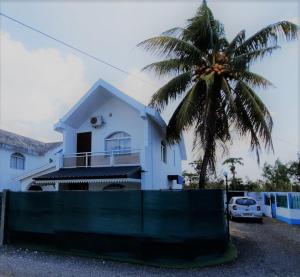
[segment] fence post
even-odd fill
[[[0,234],[0,246],[2,246],[7,243],[6,228],[7,219],[6,217],[7,213],[6,208],[7,208],[8,194],[9,191],[7,190],[3,190],[2,195],[2,205],[1,210]]]

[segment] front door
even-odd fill
[[[91,159],[90,155],[91,149],[91,143],[92,133],[90,132],[86,132],[82,133],[78,133],[77,136],[77,161],[76,163],[78,167],[81,167],[90,166]]]

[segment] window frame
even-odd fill
[[[167,146],[165,142],[163,141],[161,141],[160,149],[161,155],[161,161],[166,164],[167,162]]]
[[[25,170],[25,160],[26,160],[24,155],[20,153],[16,152],[10,155],[10,168],[12,169],[21,170]]]
[[[105,148],[105,153],[110,154],[126,154],[131,153],[132,147],[131,148],[132,141],[132,137],[126,132],[122,131],[118,131],[111,134],[105,138],[104,146]],[[118,143],[118,147],[119,148],[115,149],[108,150],[108,142],[112,142],[110,141],[117,141]],[[129,141],[129,147],[121,147],[121,141],[124,141],[127,140]],[[112,137],[118,134],[122,134],[125,136],[119,137]]]

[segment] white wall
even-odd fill
[[[21,191],[28,191],[29,187],[31,186],[33,182],[33,178],[46,174],[50,173],[56,170],[56,166],[55,162],[52,163],[40,168],[39,170],[34,170],[34,172],[28,174],[28,176],[22,178],[19,182],[21,187]],[[43,186],[43,191],[52,191],[57,189],[51,185],[47,186]]]
[[[76,153],[76,139],[77,133],[86,132],[92,132],[92,152],[101,152],[105,151],[105,138],[114,132],[121,131],[127,132],[132,138],[132,149],[143,149],[144,143],[144,121],[140,116],[139,112],[115,97],[111,97],[102,104],[99,104],[99,109],[90,115],[78,129],[68,128],[64,131],[64,154]],[[90,117],[99,116],[103,116],[106,123],[99,128],[93,128],[90,123]]]
[[[105,151],[105,138],[117,131],[122,131],[128,133],[131,137],[131,148],[141,150],[141,166],[146,172],[142,173],[142,189],[168,189],[172,186],[175,188],[182,188],[173,182],[168,181],[167,175],[182,175],[180,150],[178,145],[167,147],[167,163],[162,162],[160,150],[161,142],[165,137],[161,132],[161,128],[156,125],[151,119],[142,115],[135,109],[116,97],[110,97],[104,102],[99,104],[99,108],[88,117],[79,128],[75,129],[67,126],[64,131],[64,154],[76,153],[76,139],[77,133],[86,132],[92,132],[92,152],[101,152]],[[94,116],[103,116],[105,124],[99,128],[93,128],[90,123],[90,118]]]
[[[148,177],[151,181],[151,186],[144,187],[144,189],[168,189],[172,187],[175,188],[181,188],[181,186],[174,187],[174,182],[168,181],[168,175],[182,175],[181,159],[179,146],[177,145],[167,146],[167,161],[165,164],[161,159],[161,141],[165,140],[165,136],[153,121],[149,121],[149,150],[146,159],[152,160],[152,163],[148,165],[149,169],[145,168],[150,176]],[[175,153],[175,159],[173,158]]]
[[[300,224],[300,213],[300,209],[294,209],[281,207],[277,207],[277,202],[275,197],[276,217],[279,219],[287,222],[291,220],[299,222],[299,223],[296,224]],[[288,206],[289,208],[290,206],[288,194],[291,194],[300,195],[300,193],[294,192],[262,192],[260,193],[262,200],[262,210],[265,215],[272,218],[271,205],[265,205],[264,202],[264,194],[271,195],[271,194],[276,195],[283,195],[287,196]],[[252,193],[248,193],[248,195],[250,194]]]
[[[10,158],[11,154],[16,153],[16,151],[3,149],[0,149],[0,190],[6,189],[15,190],[21,190],[20,183],[15,180],[15,178],[21,176],[27,172],[42,166],[49,163],[50,157],[55,165],[55,158],[54,154],[61,148],[58,147],[41,156],[28,154],[26,153],[20,152],[25,158],[25,169],[23,170],[10,168]]]

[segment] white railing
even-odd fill
[[[121,166],[132,165],[140,165],[140,150],[129,150],[131,151],[117,150],[119,151],[105,152],[89,152],[70,154],[63,154],[62,168],[74,168],[97,167]]]

